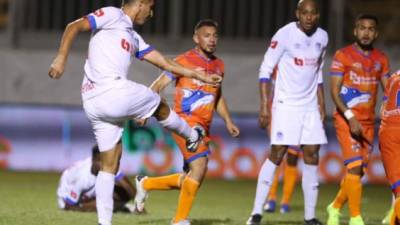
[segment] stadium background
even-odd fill
[[[40,0],[0,0],[0,59],[0,144],[0,164],[2,168],[11,170],[60,171],[75,161],[88,155],[90,147],[94,142],[88,122],[80,107],[81,102],[79,90],[89,34],[82,34],[77,40],[73,47],[64,76],[60,82],[47,78],[47,69],[56,51],[63,29],[67,23],[98,8],[111,5],[118,6],[120,1]],[[163,0],[157,2],[155,9],[155,17],[150,23],[138,28],[146,40],[156,48],[172,57],[192,47],[191,37],[193,26],[200,18],[213,18],[219,22],[221,36],[218,53],[226,62],[226,76],[223,86],[225,96],[236,121],[242,130],[241,138],[236,139],[229,138],[221,120],[217,118],[213,128],[215,139],[215,149],[210,165],[210,176],[229,178],[255,178],[259,167],[266,155],[269,143],[263,130],[257,128],[258,94],[257,72],[270,38],[281,26],[294,19],[294,12],[297,0]],[[393,70],[400,68],[399,27],[400,16],[395,9],[400,9],[400,2],[396,0],[355,0],[349,1],[339,0],[321,1],[321,24],[330,34],[330,47],[325,68],[325,83],[328,84],[327,70],[334,50],[352,41],[351,32],[354,17],[360,12],[377,14],[381,22],[380,28],[381,34],[377,46],[381,48],[389,55]],[[179,171],[182,163],[178,150],[170,138],[154,121],[148,128],[139,129],[130,124],[125,135],[125,155],[123,159],[122,168],[130,174],[141,172],[160,174],[172,171]],[[337,181],[343,172],[339,155],[339,149],[330,117],[333,108],[328,89],[325,84],[326,100],[328,113],[327,128],[330,143],[322,147],[321,181]],[[146,64],[135,62],[129,76],[132,80],[149,85],[160,72]],[[376,142],[373,160],[366,181],[385,182],[383,169],[380,162]],[[164,93],[170,100],[174,89],[170,88]]]

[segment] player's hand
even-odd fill
[[[259,126],[264,129],[268,127],[270,122],[270,111],[268,110],[267,103],[261,103],[260,107],[259,120]]]
[[[233,123],[232,122],[228,122],[226,125],[226,127],[228,131],[232,137],[238,137],[240,133],[240,131],[238,127]]]
[[[363,133],[362,125],[359,122],[355,117],[351,117],[353,118],[349,119],[349,123],[350,129],[351,134],[356,137],[362,137]]]
[[[52,79],[59,79],[62,75],[63,74],[66,62],[66,57],[62,55],[57,55],[57,56],[53,61],[53,62],[50,67],[48,74]]]
[[[195,78],[204,82],[210,84],[214,86],[219,86],[222,81],[222,76],[215,74],[208,75],[206,72],[202,71],[196,71],[196,73]]]

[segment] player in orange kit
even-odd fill
[[[156,92],[160,92],[170,83],[174,80],[176,85],[175,92],[175,110],[179,116],[185,120],[191,126],[196,126],[200,125],[206,131],[206,137],[204,142],[199,146],[195,152],[190,151],[186,148],[184,139],[177,135],[172,135],[176,142],[184,157],[184,169],[185,173],[178,173],[167,176],[157,177],[146,177],[137,179],[137,186],[138,192],[144,193],[143,196],[147,196],[147,191],[156,190],[163,190],[180,189],[180,195],[176,215],[170,224],[177,225],[187,225],[191,223],[187,219],[198,189],[206,174],[208,161],[207,157],[210,153],[209,147],[207,141],[214,110],[224,119],[227,129],[231,136],[236,137],[239,135],[239,130],[233,122],[230,115],[225,101],[222,95],[222,86],[210,85],[195,79],[190,79],[165,72],[152,84],[151,88]],[[193,39],[196,44],[195,48],[185,53],[178,56],[175,61],[186,68],[205,71],[210,74],[218,74],[224,77],[224,65],[223,61],[214,55],[217,46],[218,36],[217,23],[212,20],[202,20],[196,25]]]
[[[400,225],[400,170],[399,166],[400,160],[400,156],[399,152],[400,146],[400,70],[397,73],[393,74],[386,84],[384,98],[381,113],[382,120],[379,132],[379,145],[382,159],[386,174],[391,186],[392,191],[395,196],[394,211],[389,225]]]
[[[340,189],[334,201],[327,207],[328,215],[327,225],[339,225],[340,210],[345,202],[349,203],[350,219],[349,225],[363,225],[364,223],[360,212],[362,189],[361,179],[366,168],[372,148],[374,133],[376,98],[379,84],[385,85],[389,75],[389,65],[388,58],[379,50],[372,46],[378,35],[377,27],[378,23],[377,17],[370,15],[361,15],[356,19],[354,31],[354,35],[356,39],[355,43],[337,51],[334,57],[331,67],[331,94],[336,106],[336,110],[334,114],[334,122],[337,136],[342,152],[345,165],[347,169],[346,174],[341,183]]]

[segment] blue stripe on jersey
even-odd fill
[[[270,82],[270,79],[268,78],[260,78],[259,81],[261,83],[266,83]]]
[[[397,188],[399,185],[400,187],[400,180],[398,181],[393,184],[392,183],[391,189],[393,190]]]
[[[172,80],[176,80],[176,78],[172,73],[168,71],[164,71],[163,73]]]
[[[69,205],[76,205],[79,203],[77,202],[76,202],[73,200],[67,197],[65,199],[64,197],[64,202],[68,204]]]
[[[387,101],[388,100],[388,96],[383,96],[382,99],[382,101]]]
[[[384,77],[389,78],[392,76],[390,75],[392,74],[388,73],[384,75]]]
[[[330,72],[329,75],[332,76],[342,76],[345,74],[342,72]]]
[[[355,161],[362,160],[363,159],[362,156],[358,156],[353,158],[352,158],[344,161],[344,165],[349,165],[347,164],[351,163]]]
[[[117,182],[121,180],[122,180],[122,178],[126,175],[122,172],[119,172],[115,177],[115,181]]]
[[[87,18],[89,22],[91,30],[94,31],[98,28],[97,27],[96,21],[94,17],[95,16],[89,15],[88,14]]]
[[[151,46],[150,45],[147,49],[137,52],[136,51],[135,57],[141,60],[145,57],[144,56],[154,50],[155,49]]]
[[[187,163],[190,163],[199,158],[209,155],[211,152],[212,151],[208,150],[206,151],[193,156],[190,158],[184,161]]]

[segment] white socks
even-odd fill
[[[96,181],[95,187],[96,197],[96,204],[98,219],[99,224],[104,225],[111,225],[112,216],[113,212],[113,195],[115,180],[115,175],[107,172],[100,171],[97,176]]]
[[[162,126],[184,137],[184,138],[192,140],[192,141],[197,140],[198,136],[198,133],[193,129],[181,118],[176,114],[176,112],[171,109],[168,118],[164,120],[159,122]]]
[[[263,206],[266,200],[266,198],[269,192],[273,179],[276,167],[278,166],[268,159],[266,159],[261,168],[258,177],[256,192],[256,196],[255,197],[253,210],[251,214],[251,215],[258,214],[262,215]]]
[[[315,210],[317,202],[318,196],[318,187],[319,183],[318,178],[318,166],[314,165],[310,165],[304,164],[303,169],[302,182],[302,186],[304,198],[304,218],[305,220],[309,220],[315,218]]]

